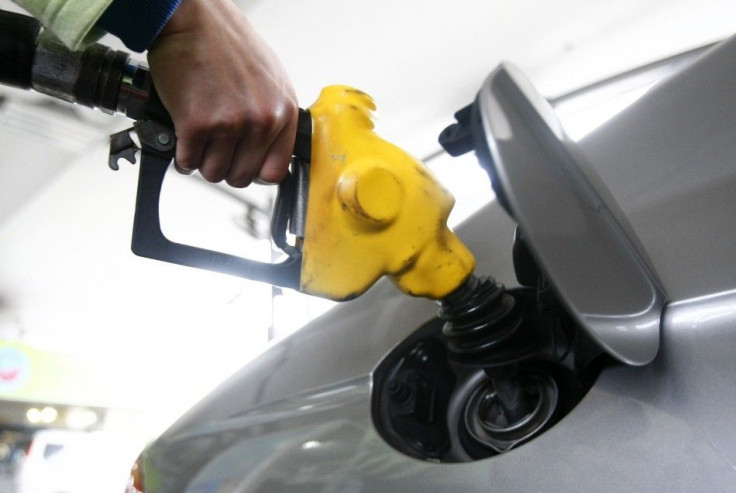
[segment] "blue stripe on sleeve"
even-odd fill
[[[146,50],[160,32],[178,6],[181,0],[114,0],[99,19],[97,26],[118,37],[130,49],[137,52],[142,52]]]

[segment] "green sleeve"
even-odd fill
[[[66,45],[73,50],[79,49],[87,43],[100,37],[104,32],[94,26],[112,0],[12,0],[42,22],[44,26],[48,29]]]

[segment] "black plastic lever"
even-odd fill
[[[131,248],[136,255],[166,262],[208,270],[264,282],[283,287],[299,289],[301,264],[301,252],[295,248],[289,250],[285,259],[279,263],[265,263],[228,254],[174,242],[165,237],[161,229],[159,209],[160,195],[165,174],[172,161],[173,155],[169,153],[161,153],[145,145],[142,151]],[[288,177],[280,186],[280,195],[291,186],[291,181]],[[290,196],[292,192],[287,191],[285,195]]]
[[[189,245],[174,242],[165,237],[161,229],[159,207],[163,181],[175,153],[175,137],[169,125],[150,120],[136,123],[135,128],[141,143],[141,156],[131,249],[137,256],[223,273],[297,290],[300,285],[301,263],[301,250],[287,242],[287,231],[303,237],[303,226],[306,215],[312,125],[310,112],[300,109],[293,155],[292,170],[280,184],[271,222],[271,235],[276,245],[285,255],[285,260],[275,263],[266,263]],[[154,99],[150,99],[148,110],[158,107]]]

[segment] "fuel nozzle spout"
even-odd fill
[[[491,369],[503,368],[528,359],[546,347],[546,338],[544,332],[528,323],[520,306],[523,302],[507,291],[504,286],[491,277],[478,278],[473,273],[460,288],[439,302],[439,317],[445,321],[443,332],[448,341],[448,348],[453,359],[463,364]]]
[[[549,327],[540,326],[527,316],[530,311],[526,301],[509,292],[491,277],[479,278],[472,274],[460,288],[440,301],[439,317],[445,321],[443,329],[450,357],[457,365],[482,369],[487,375],[467,403],[464,415],[464,424],[469,435],[480,444],[497,452],[505,452],[540,433],[551,421],[557,406],[558,394],[556,383],[549,375],[525,366],[526,362],[543,353],[549,346]]]

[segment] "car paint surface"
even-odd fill
[[[151,492],[279,491],[730,491],[736,483],[736,378],[736,264],[733,247],[736,243],[736,103],[731,82],[736,79],[736,43],[731,41],[658,88],[579,144],[598,177],[617,201],[660,278],[669,300],[662,317],[661,345],[654,361],[645,367],[613,366],[605,369],[577,407],[551,429],[528,444],[503,455],[468,463],[446,464],[418,461],[396,451],[378,435],[371,417],[371,374],[384,356],[414,330],[436,315],[433,303],[403,296],[389,282],[381,282],[359,299],[346,303],[274,346],[197,405],[144,451],[147,488]],[[515,284],[510,252],[515,225],[495,200],[458,229],[458,233],[478,258],[478,273],[489,273],[509,286]]]

